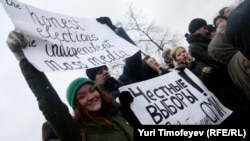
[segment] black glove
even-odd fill
[[[114,32],[116,28],[117,27],[113,25],[111,19],[108,17],[100,17],[96,19],[96,20],[102,24],[106,24],[109,28],[110,27]]]
[[[15,56],[17,60],[21,60],[25,58],[25,56],[22,49],[26,47],[28,44],[28,39],[25,35],[20,32],[14,30],[10,32],[8,36],[7,41],[6,40],[7,45],[11,51],[12,51]]]
[[[130,104],[133,100],[133,96],[131,95],[129,91],[123,91],[120,93],[119,100],[122,106],[123,105],[125,107],[129,106],[130,109]]]

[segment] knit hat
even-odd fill
[[[189,27],[189,32],[192,34],[198,29],[202,27],[207,25],[207,23],[204,19],[198,18],[193,19],[190,23],[188,29]]]
[[[95,85],[95,82],[87,78],[81,77],[79,78],[77,78],[70,83],[67,89],[66,96],[67,96],[67,100],[69,104],[73,109],[75,105],[75,99],[77,92],[80,88],[81,87],[87,84],[90,84]]]
[[[100,69],[106,67],[104,68],[109,68],[105,65],[101,66],[93,68],[86,69],[86,73],[89,79],[93,80],[94,82],[95,78],[96,75]]]

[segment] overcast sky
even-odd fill
[[[156,24],[160,25],[161,27],[184,35],[187,31],[189,22],[194,18],[202,18],[206,19],[208,23],[212,23],[213,19],[222,7],[234,4],[236,0],[87,0],[19,0],[22,2],[36,7],[45,10],[71,16],[86,18],[96,18],[102,16],[109,16],[115,24],[119,21],[126,21],[126,13],[128,10],[128,5],[132,3],[137,11],[141,11],[145,17],[149,22],[154,20]],[[1,21],[0,26],[0,79],[0,136],[0,141],[41,141],[41,125],[45,120],[38,108],[37,101],[26,84],[18,66],[18,62],[6,46],[6,40],[9,32],[15,28],[1,5],[0,4],[0,17]],[[83,76],[85,71],[75,71],[71,72],[47,73],[50,80],[58,92],[62,100],[66,102],[65,93],[66,88],[69,82],[78,76]]]

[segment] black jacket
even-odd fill
[[[228,18],[226,30],[226,35],[228,39],[233,45],[234,46],[240,50],[244,56],[250,60],[250,48],[249,50],[250,44],[250,7],[250,2],[249,0],[245,0],[233,10],[231,14]]]

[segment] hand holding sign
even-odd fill
[[[116,28],[112,23],[112,22],[109,17],[100,17],[96,19],[96,20],[102,24],[105,24],[109,27],[114,31]]]
[[[28,39],[25,35],[20,32],[13,30],[15,31],[11,31],[8,36],[7,41],[6,41],[8,46],[12,52],[13,52],[17,60],[21,60],[25,58],[25,56],[22,49],[26,47],[28,43]]]

